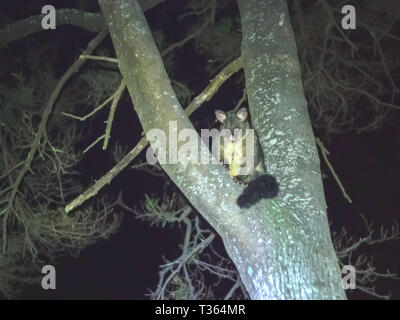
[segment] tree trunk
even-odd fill
[[[301,84],[301,76],[293,36],[284,1],[244,0],[239,2],[243,23],[243,54],[250,109],[255,127],[259,134],[269,170],[280,180],[282,190],[276,202],[264,200],[247,210],[241,210],[236,204],[236,199],[242,191],[241,187],[234,183],[227,172],[221,165],[203,164],[162,164],[163,168],[192,204],[216,230],[223,239],[227,252],[235,264],[252,299],[344,299],[345,295],[341,285],[340,271],[330,237],[319,167],[319,161]],[[175,132],[170,132],[169,121],[176,121],[177,131],[194,128],[178,102],[140,6],[133,0],[99,1],[120,63],[120,69],[145,132],[157,127],[165,132],[170,140]],[[194,138],[196,146],[210,157],[208,150],[197,134]],[[167,143],[165,159],[169,159],[170,148]],[[154,142],[150,141],[153,148],[161,151]],[[178,149],[184,143],[178,141]]]

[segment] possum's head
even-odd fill
[[[248,113],[247,109],[243,107],[236,111],[232,110],[232,111],[225,112],[219,109],[215,110],[216,119],[221,123],[220,127],[220,131],[224,130],[229,130],[229,141],[234,142],[237,138],[240,133],[244,136],[246,133],[246,129],[250,129],[250,123],[248,117]],[[243,130],[241,131],[237,129]]]

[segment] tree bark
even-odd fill
[[[301,80],[294,41],[284,1],[244,0],[239,3],[243,21],[243,54],[251,114],[254,118],[254,125],[259,132],[267,163],[272,171],[280,179],[282,190],[277,202],[264,200],[247,210],[241,210],[236,204],[236,199],[242,191],[241,187],[234,183],[227,172],[221,165],[183,164],[162,164],[163,168],[192,204],[216,230],[223,239],[227,252],[235,264],[252,299],[341,299],[345,297],[341,284],[340,273],[330,237],[319,169],[319,162],[301,86]],[[120,69],[145,133],[154,128],[164,130],[170,140],[175,132],[169,132],[169,121],[176,121],[178,131],[194,128],[179,104],[140,6],[133,0],[99,1],[120,63]],[[194,139],[196,146],[210,157],[208,150],[197,134]],[[166,150],[167,159],[171,151],[167,143]],[[153,148],[158,148],[154,141],[149,141]],[[184,142],[178,141],[178,150]]]
[[[268,171],[278,178],[281,188],[277,201],[301,220],[300,242],[291,240],[293,234],[289,231],[286,237],[281,237],[274,246],[276,258],[272,264],[277,264],[275,274],[280,274],[279,269],[283,267],[278,261],[284,256],[290,261],[287,272],[294,274],[288,278],[293,278],[300,268],[298,284],[298,293],[290,296],[294,298],[346,298],[341,286],[340,275],[337,259],[331,240],[320,169],[320,163],[302,86],[301,73],[294,36],[285,0],[238,0],[241,17],[243,37],[242,42],[242,53],[249,106],[254,126],[259,135]],[[273,229],[286,228],[278,223]]]

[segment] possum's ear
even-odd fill
[[[248,114],[247,108],[243,107],[238,110],[237,109],[236,115],[239,120],[243,121],[247,120]]]
[[[215,110],[216,119],[220,122],[223,123],[227,116],[225,112],[221,110],[217,109],[218,110]]]

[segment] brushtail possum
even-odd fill
[[[275,177],[266,173],[263,155],[256,132],[254,131],[253,147],[254,153],[254,164],[246,174],[242,174],[241,168],[246,164],[246,142],[251,141],[246,133],[246,129],[253,129],[250,123],[247,108],[241,108],[236,111],[231,111],[225,112],[219,109],[215,110],[216,119],[220,122],[220,132],[226,132],[227,136],[221,134],[220,149],[220,159],[229,166],[229,172],[231,176],[247,184],[245,189],[242,194],[238,197],[237,202],[238,206],[242,208],[248,208],[255,204],[263,198],[273,198],[279,193],[279,185]]]

